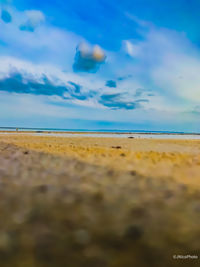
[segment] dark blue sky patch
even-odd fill
[[[107,88],[108,87],[115,88],[117,87],[117,83],[116,82],[112,80],[108,80],[106,83]]]
[[[12,21],[12,17],[10,13],[6,10],[3,9],[1,13],[1,19],[6,23],[10,23]]]
[[[19,29],[22,31],[34,32],[35,29],[31,24],[27,23],[25,24],[23,24],[19,26]]]

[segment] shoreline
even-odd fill
[[[21,136],[26,136],[55,137],[63,137],[67,138],[74,137],[78,137],[99,138],[105,138],[132,139],[147,139],[152,140],[150,139],[161,140],[200,140],[200,134],[188,134],[162,133],[119,133],[87,132],[70,132],[38,131],[0,131],[0,135]]]
[[[136,134],[145,135],[191,135],[200,136],[200,133],[194,132],[182,132],[154,131],[130,131],[126,130],[122,131],[102,130],[66,130],[52,129],[34,128],[29,130],[28,128],[11,128],[8,131],[9,127],[0,127],[0,133],[47,133],[53,133],[68,134],[66,133],[73,134],[98,134],[125,135],[129,134],[132,135]],[[14,130],[17,129],[19,130]]]

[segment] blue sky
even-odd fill
[[[40,1],[26,0],[0,0],[0,126],[43,127],[84,129],[112,129],[186,131],[200,131],[199,117],[200,113],[200,44],[199,23],[200,4],[199,0],[109,0],[79,0],[75,1],[49,0]]]

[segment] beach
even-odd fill
[[[13,134],[0,133],[0,210],[2,219],[0,223],[0,266],[4,267],[40,267],[70,266],[104,267],[189,266],[199,266],[200,254],[200,146],[200,139],[162,139],[129,138],[82,136],[61,136],[13,133]],[[189,256],[185,259],[177,259],[177,255]]]

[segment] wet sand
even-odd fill
[[[100,266],[104,267],[183,266],[199,266],[200,260],[195,259],[177,260],[173,259],[173,255],[200,255],[200,140],[157,140],[108,138],[72,137],[68,138],[60,137],[40,137],[24,135],[0,135],[0,212],[1,216],[0,227],[0,266],[25,267],[53,267]]]

